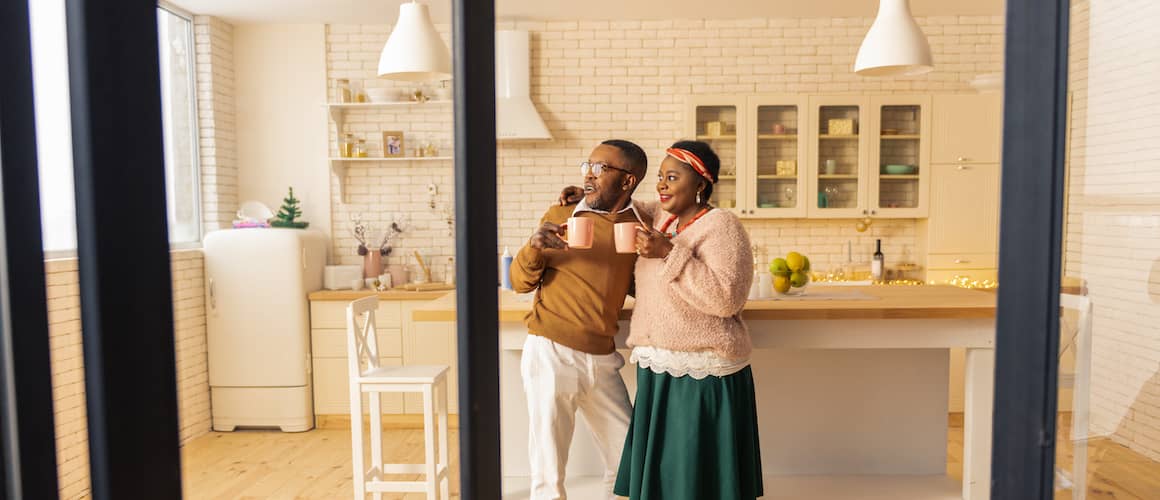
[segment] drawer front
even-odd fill
[[[349,396],[349,383],[347,359],[314,358],[314,398],[315,414],[328,415],[350,415]],[[384,414],[403,414],[403,393],[383,393],[381,397]],[[382,364],[386,366],[398,366],[402,364],[400,358],[381,358]],[[363,398],[363,412],[368,413],[366,394]]]
[[[316,358],[347,358],[347,331],[343,329],[314,328],[311,335],[312,356]],[[402,335],[400,329],[379,328],[377,334],[377,345],[380,357],[388,357],[397,358],[402,356]]]
[[[993,253],[962,253],[960,254],[930,254],[928,258],[928,268],[932,270],[982,269],[997,268],[997,255]]]
[[[311,301],[311,328],[346,329],[346,310],[348,303],[340,301]],[[402,314],[400,305],[398,301],[380,301],[376,313],[376,325],[382,328],[401,328],[402,322]]]

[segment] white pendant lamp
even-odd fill
[[[880,0],[878,13],[858,52],[854,69],[857,74],[865,76],[909,76],[923,74],[933,70],[933,63],[929,45],[924,35],[911,14],[907,0]]]
[[[378,77],[395,80],[416,81],[447,80],[451,78],[451,58],[447,47],[435,29],[430,16],[428,6],[413,1],[401,4],[399,17],[381,53],[378,68]]]

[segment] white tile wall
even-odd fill
[[[194,20],[195,28],[195,40],[201,173],[203,232],[229,227],[238,205],[238,189],[233,52],[233,27],[219,18],[207,16],[196,16]]]
[[[499,145],[499,247],[522,245],[562,186],[580,182],[577,165],[599,141],[610,138],[632,139],[647,150],[653,169],[661,161],[664,147],[683,136],[684,97],[693,94],[730,93],[895,93],[971,91],[967,82],[978,74],[1002,70],[1003,23],[1001,17],[930,17],[919,19],[934,52],[936,71],[923,77],[900,79],[871,79],[855,76],[850,68],[871,18],[798,19],[569,21],[500,23],[499,29],[517,28],[532,31],[532,98],[555,138],[552,142],[504,142]],[[450,204],[451,162],[415,162],[352,167],[347,183],[351,202],[342,204],[333,188],[334,261],[357,263],[354,240],[348,236],[348,214],[357,211],[369,219],[385,219],[388,213],[409,213],[416,222],[438,219],[427,204],[426,183],[440,184],[437,210]],[[845,242],[854,242],[856,255],[868,259],[875,238],[884,238],[884,253],[893,257],[914,249],[914,221],[878,221],[867,233],[856,233],[853,221],[823,220],[748,221],[754,242],[763,246],[767,255],[803,249],[820,268],[845,258]],[[341,77],[372,86],[404,86],[374,78],[379,54],[391,28],[386,25],[330,25],[327,37],[328,86]],[[361,114],[350,129],[377,146],[380,130],[403,130],[412,146],[417,138],[436,142],[442,151],[450,151],[451,108],[416,107],[406,111]],[[402,262],[416,248],[443,258],[453,253],[452,237],[441,228],[406,233],[390,262]],[[640,199],[652,198],[655,181],[650,175],[637,192]],[[439,28],[447,39],[447,25]]]
[[[46,275],[57,450],[58,474],[60,497],[65,499],[88,498],[90,493],[87,424],[86,418],[83,355],[77,268],[77,259],[49,260],[45,263]],[[171,253],[179,412],[180,440],[181,444],[210,431],[208,375],[206,359],[204,290],[203,280],[204,261],[200,251],[183,251]]]
[[[1115,440],[1160,461],[1160,205],[1160,88],[1160,59],[1143,55],[1160,53],[1160,38],[1156,38],[1154,26],[1160,21],[1160,4],[1147,0],[1112,2],[1072,1],[1069,65],[1072,98],[1068,226],[1065,239],[1066,274],[1087,279],[1094,306],[1092,408],[1093,434],[1112,435]]]

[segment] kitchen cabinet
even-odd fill
[[[994,164],[1000,163],[1002,118],[1001,113],[1001,99],[999,94],[963,94],[959,95],[934,95],[933,102],[932,163],[951,164],[973,163]]]
[[[806,133],[808,124],[808,98],[797,96],[762,96],[748,98],[746,102],[747,115],[745,141],[746,160],[738,166],[739,187],[744,201],[740,206],[743,215],[757,218],[806,217],[807,181],[805,167],[808,157],[805,141],[800,139]]]
[[[714,187],[710,200],[714,206],[732,211],[740,216],[746,215],[751,208],[751,202],[746,196],[745,183],[751,167],[745,160],[745,148],[747,144],[748,116],[745,109],[746,97],[705,95],[689,97],[686,102],[686,136],[708,143],[720,159],[719,181]]]
[[[997,261],[1000,177],[1001,169],[998,164],[964,164],[937,164],[932,166],[930,218],[919,222],[920,243],[924,244],[927,257],[927,282],[942,283],[959,275],[974,280],[995,279],[997,274]]]
[[[411,319],[411,310],[418,305],[426,304],[428,300],[380,300],[376,315],[377,336],[380,362],[386,366],[402,366],[420,364],[439,364],[449,366],[448,383],[448,400],[450,413],[457,413],[457,363],[454,325],[424,324],[417,326]],[[327,300],[311,299],[311,329],[312,367],[314,386],[314,408],[317,415],[349,415],[349,370],[347,356],[346,308],[350,300]],[[421,396],[385,393],[382,398],[383,414],[422,414]]]
[[[920,218],[928,216],[930,171],[929,164],[931,113],[930,96],[815,96],[810,98],[809,151],[807,167],[810,198],[807,213],[810,218],[844,218],[869,216],[883,218]]]

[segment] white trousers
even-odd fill
[[[539,336],[529,334],[523,348],[521,370],[529,413],[529,458],[531,474],[531,500],[563,500],[567,498],[564,485],[566,464],[575,424],[575,413],[579,410],[592,432],[605,466],[604,481],[608,498],[616,498],[612,491],[631,415],[631,407],[626,387],[619,371],[626,363],[620,354],[594,355],[575,350]]]

